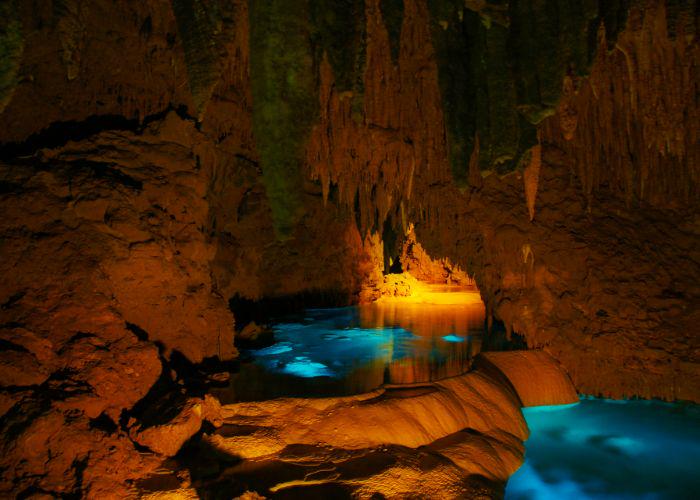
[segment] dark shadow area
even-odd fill
[[[239,368],[239,361],[223,362],[216,358],[207,358],[202,363],[194,364],[178,351],[173,351],[168,360],[161,355],[161,360],[163,367],[160,377],[145,396],[127,413],[122,416],[123,427],[130,417],[136,417],[146,426],[158,424],[176,416],[182,404],[190,397],[203,397],[217,388],[228,384],[228,376],[222,381],[212,375],[224,373],[236,373]]]
[[[309,308],[330,308],[346,306],[354,302],[352,294],[346,290],[321,290],[315,289],[296,294],[266,297],[259,300],[254,300],[237,295],[229,300],[229,306],[234,315],[237,331],[239,331],[252,321],[261,324],[268,324],[283,316],[300,312]]]
[[[528,346],[524,336],[514,332],[511,333],[510,338],[508,338],[507,330],[504,323],[494,318],[491,331],[484,334],[481,349],[482,352],[497,351],[527,350]],[[484,330],[487,331],[486,325]]]
[[[397,231],[393,224],[391,215],[384,223],[382,230],[383,251],[384,263],[384,275],[394,273],[399,274],[403,272],[403,268],[399,258],[403,241],[402,235],[397,234]]]
[[[40,149],[47,148],[55,148],[63,145],[70,141],[80,141],[103,131],[112,130],[122,131],[127,130],[137,131],[141,125],[137,119],[128,119],[120,115],[102,115],[100,116],[92,116],[82,121],[74,121],[56,122],[40,132],[34,134],[23,142],[3,144],[0,148],[0,160],[10,160],[14,158],[33,154]]]
[[[211,393],[220,400],[222,404],[251,401],[261,401],[285,397],[319,398],[344,396],[366,392],[381,385],[381,381],[377,382],[376,387],[364,387],[361,380],[323,376],[308,378],[270,371],[264,367],[249,361],[242,361],[239,373],[232,373],[230,384],[226,387],[212,389]]]
[[[170,112],[174,111],[183,119],[194,121],[194,118],[189,115],[185,106],[181,106],[177,108],[169,107],[161,112],[150,115],[141,119],[130,119],[120,115],[94,115],[80,121],[73,120],[69,121],[55,122],[43,130],[32,135],[24,141],[0,145],[0,160],[5,161],[20,157],[31,155],[44,148],[56,148],[66,144],[70,141],[80,141],[104,131],[131,131],[139,133],[151,123],[161,120]]]
[[[252,461],[243,461],[212,446],[204,437],[204,431],[190,440],[175,458],[178,467],[187,469],[199,497],[204,500],[226,500],[240,496],[247,491],[260,493],[267,498],[282,499],[338,499],[353,498],[354,487],[344,481],[362,480],[393,467],[407,450],[397,446],[389,446],[382,449],[352,450],[336,450],[308,445],[289,445],[276,456]],[[290,484],[287,488],[275,489],[279,484],[295,482],[310,481],[306,484]],[[223,428],[209,432],[221,433],[227,431]],[[150,484],[155,486],[160,484],[151,479]],[[145,481],[138,486],[150,485]],[[384,498],[380,495],[375,498]]]
[[[429,473],[441,467],[454,465],[430,445],[414,449],[398,445],[387,445],[376,448],[356,449],[344,449],[302,444],[290,444],[277,454],[253,460],[242,460],[211,445],[205,433],[229,436],[244,435],[256,429],[229,429],[225,426],[217,430],[203,431],[191,439],[174,459],[176,469],[188,472],[193,486],[202,500],[221,500],[235,498],[246,492],[254,492],[272,499],[336,499],[355,498],[357,488],[371,484],[371,478],[383,474],[391,474],[391,470],[409,468],[416,473]],[[463,479],[465,490],[491,492],[500,497],[503,487],[480,476],[465,475]],[[163,485],[172,483],[172,478],[164,475],[139,482],[140,487],[151,487],[155,491]],[[452,441],[459,442],[463,437],[462,432],[451,436]],[[372,497],[378,499],[386,498],[377,491]]]

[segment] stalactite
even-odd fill
[[[404,75],[392,62],[390,34],[387,30],[387,22],[381,17],[380,0],[366,1],[366,27],[367,39],[373,42],[366,47],[366,69],[363,73],[365,90],[364,117],[356,120],[356,106],[346,97],[342,83],[338,83],[335,69],[328,58],[321,60],[319,97],[320,109],[319,118],[307,147],[306,156],[307,176],[320,182],[323,190],[325,185],[337,185],[339,201],[356,212],[359,228],[363,233],[383,226],[390,214],[396,213],[395,222],[400,225],[400,204],[410,198],[415,176],[426,167],[427,162],[416,157],[428,149],[427,140],[414,135],[413,129],[429,130],[429,121],[435,110],[426,113],[416,108],[414,87],[422,82],[411,81],[415,75],[406,72],[406,87],[399,79]],[[402,17],[404,28],[400,30],[400,37],[421,36],[415,29],[417,4],[407,1]],[[424,95],[422,88],[418,93]]]
[[[481,187],[482,181],[482,177],[479,165],[480,145],[478,132],[474,139],[474,145],[469,161],[469,185],[476,187]]]
[[[573,102],[575,95],[575,90],[573,80],[570,76],[564,78],[562,94],[557,110],[557,115],[559,119],[559,126],[562,132],[563,138],[568,141],[573,140],[578,123],[578,116],[576,108]]]
[[[332,68],[334,76],[334,81],[338,91],[351,98],[353,105],[353,115],[356,119],[361,113],[364,89],[365,48],[366,44],[365,17],[365,0],[348,0],[341,2],[333,0],[314,0],[309,3],[312,27],[311,37],[318,53],[315,56],[316,61],[326,58]]]
[[[535,214],[535,205],[541,166],[541,145],[539,144],[530,149],[530,160],[528,165],[523,172],[526,200],[530,220],[533,221]]]
[[[177,23],[185,54],[190,89],[197,115],[201,118],[206,106],[210,99],[214,88],[220,77],[222,47],[227,39],[233,37],[232,5],[224,3],[210,2],[204,2],[200,0],[172,0],[172,7]]]
[[[431,33],[438,66],[450,161],[455,182],[462,186],[470,179],[478,183],[480,179],[468,170],[475,146],[473,140],[478,135],[480,140],[479,169],[504,174],[515,169],[526,151],[536,143],[535,125],[554,114],[561,94],[561,84],[568,70],[580,75],[586,74],[591,60],[590,38],[607,16],[617,24],[619,4],[599,10],[597,2],[564,0],[494,2],[443,0],[430,2]]]
[[[476,114],[477,93],[479,88],[476,73],[480,66],[478,62],[484,58],[477,58],[471,49],[475,42],[476,33],[484,30],[478,20],[478,15],[470,11],[470,21],[476,16],[477,21],[468,26],[465,21],[465,12],[464,3],[457,1],[430,2],[431,36],[438,65],[439,79],[442,103],[445,111],[445,123],[450,163],[455,181],[460,185],[466,184],[469,155],[473,148],[471,141],[477,131],[475,120]],[[470,28],[475,28],[474,34]]]
[[[625,197],[629,204],[641,201],[661,206],[680,206],[697,201],[700,196],[700,148],[688,146],[698,144],[700,140],[697,124],[700,120],[700,106],[697,99],[697,82],[700,75],[700,51],[695,32],[686,32],[687,21],[682,16],[675,22],[677,37],[670,38],[664,1],[656,0],[630,10],[627,29],[619,34],[611,50],[599,49],[590,77],[577,81],[578,91],[573,93],[565,108],[559,107],[558,116],[547,120],[542,125],[543,141],[555,144],[575,159],[575,168],[585,193],[590,198],[602,187]],[[566,126],[569,115],[576,115],[576,128],[572,130]],[[607,32],[601,31],[600,44],[607,47]]]
[[[200,114],[202,130],[214,137],[220,142],[239,143],[247,156],[252,156],[253,142],[250,120],[250,111],[252,103],[249,73],[249,47],[248,6],[246,2],[226,2],[222,1],[219,5],[220,16],[214,17],[217,63],[219,77],[211,91],[211,96]],[[231,119],[232,114],[236,116],[236,120]]]

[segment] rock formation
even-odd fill
[[[531,350],[527,351],[490,352],[480,353],[475,361],[475,367],[480,371],[505,384],[509,384],[518,396],[521,406],[525,407],[536,406],[562,405],[578,403],[579,398],[571,382],[555,360],[542,351]]]
[[[700,261],[697,2],[660,0],[594,2],[417,0],[300,1],[298,10],[279,0],[259,5],[243,0],[187,0],[127,2],[64,0],[29,2],[10,0],[0,4],[0,360],[1,495],[121,496],[213,416],[195,416],[194,401],[204,401],[203,386],[186,375],[235,358],[233,317],[228,301],[298,300],[307,305],[324,296],[341,305],[376,297],[391,267],[404,267],[422,278],[477,284],[490,317],[555,359],[568,372],[578,393],[700,402]],[[192,404],[173,422],[148,423],[144,408],[163,394],[177,393]],[[417,481],[425,471],[405,449],[391,448],[407,468],[384,471]],[[473,453],[462,449],[433,470],[452,478]],[[471,449],[488,448],[489,442],[474,438]]]
[[[399,496],[408,494],[425,495],[441,491],[458,497],[483,488],[488,495],[502,495],[502,484],[521,464],[523,457],[523,441],[529,436],[515,391],[477,371],[431,384],[400,387],[342,398],[304,399],[279,399],[261,402],[226,405],[222,408],[223,424],[220,429],[204,436],[201,453],[216,453],[245,459],[222,473],[221,477],[244,476],[246,472],[262,474],[270,464],[277,463],[280,470],[267,476],[265,490],[277,492],[323,484],[345,487],[361,498],[368,498],[377,493]],[[309,461],[302,476],[292,465]],[[422,457],[418,462],[406,452],[415,448]],[[424,473],[430,476],[425,482],[419,479]],[[384,454],[384,459],[370,457]]]
[[[473,372],[431,383],[393,386],[356,396],[316,399],[284,398],[267,401],[229,404],[221,407],[222,426],[204,435],[195,453],[196,460],[215,455],[229,457],[229,466],[212,477],[200,474],[194,483],[203,491],[223,491],[227,480],[233,482],[225,491],[230,495],[253,481],[258,492],[305,496],[324,486],[327,491],[341,491],[359,498],[369,498],[377,494],[399,497],[404,496],[499,497],[503,495],[502,484],[523,462],[523,442],[529,435],[520,409],[521,405],[566,404],[579,400],[572,384],[551,357],[536,351],[513,351],[505,353],[489,353]],[[553,390],[547,382],[554,382]]]

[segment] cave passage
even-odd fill
[[[246,359],[225,394],[217,394],[225,402],[266,399],[284,396],[334,396],[356,394],[370,391],[384,384],[407,384],[427,382],[461,374],[469,370],[473,357],[481,351],[485,335],[485,309],[478,290],[473,287],[421,283],[409,296],[386,297],[371,303],[338,308],[310,309],[276,318],[271,328],[274,334],[274,343],[265,347],[245,350]]]
[[[26,499],[408,499],[495,499],[508,498],[700,498],[700,412],[700,354],[700,0],[0,0],[0,498]]]

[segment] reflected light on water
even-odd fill
[[[330,309],[310,309],[301,314],[287,317],[273,326],[276,344],[263,349],[248,351],[253,361],[242,366],[235,391],[235,399],[259,399],[284,395],[339,395],[371,391],[384,383],[399,384],[426,382],[460,374],[468,371],[472,358],[481,350],[485,309],[477,290],[441,285],[422,285],[413,296],[385,298],[372,304]],[[251,380],[259,381],[252,387]]]
[[[483,332],[485,313],[485,307],[477,290],[443,285],[422,285],[409,297],[385,297],[372,304],[359,306],[360,320],[364,328],[378,328],[396,326],[409,330],[415,335],[427,338],[449,335],[463,337]]]
[[[468,339],[464,338],[466,337],[461,337],[454,335],[450,334],[450,335],[443,336],[442,339],[449,342],[463,342]]]

